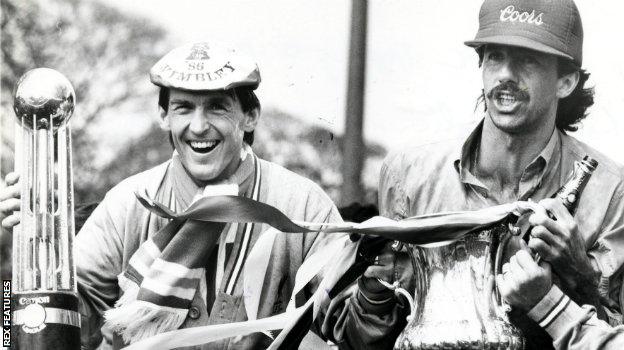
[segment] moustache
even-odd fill
[[[504,92],[505,94],[512,95],[516,100],[520,101],[529,100],[530,97],[528,92],[525,90],[520,88],[517,83],[509,81],[500,84],[490,90],[486,95],[488,99],[490,99]]]

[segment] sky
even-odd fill
[[[481,0],[369,0],[367,66],[365,102],[365,137],[393,149],[408,145],[455,138],[466,133],[480,119],[473,109],[481,88],[481,77],[475,52],[462,43],[473,38],[478,27],[478,14]],[[149,17],[166,28],[174,41],[182,43],[200,40],[217,41],[234,47],[257,60],[263,78],[258,93],[263,106],[277,108],[309,122],[323,125],[339,133],[343,131],[346,91],[349,26],[351,2],[347,0],[232,0],[224,1],[158,0],[142,1],[108,0],[107,2],[129,13]],[[582,140],[623,164],[624,94],[620,86],[624,79],[624,47],[621,43],[624,26],[621,16],[624,6],[620,0],[577,0],[585,31],[584,66],[591,74],[590,84],[596,87],[596,103],[580,131],[575,134]]]

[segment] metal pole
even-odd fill
[[[365,77],[366,55],[367,13],[367,0],[352,0],[352,10],[350,36],[346,114],[342,169],[341,205],[347,205],[354,202],[362,202],[364,191],[361,182],[361,174],[364,162],[365,147],[363,139],[363,120]]]

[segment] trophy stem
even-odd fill
[[[49,236],[53,234],[53,227],[49,226],[48,206],[51,204],[49,198],[52,187],[49,186],[51,169],[54,168],[48,166],[49,149],[48,140],[48,130],[40,129],[35,132],[35,149],[37,150],[36,161],[37,177],[35,193],[39,200],[35,202],[34,217],[36,218],[35,231],[37,235],[38,256],[36,269],[40,272],[40,277],[39,284],[35,287],[40,290],[47,290],[51,289],[49,278],[50,257],[49,244]]]

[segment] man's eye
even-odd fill
[[[212,103],[207,107],[212,111],[223,111],[227,110],[226,106],[224,104],[220,103]]]
[[[185,112],[190,110],[190,107],[185,105],[175,105],[174,107],[173,105],[173,110],[180,113]]]
[[[499,61],[503,59],[504,58],[502,53],[500,52],[491,52],[487,54],[487,59],[493,61]]]
[[[538,62],[538,61],[535,57],[528,55],[524,56],[521,59],[524,64],[537,64]]]

